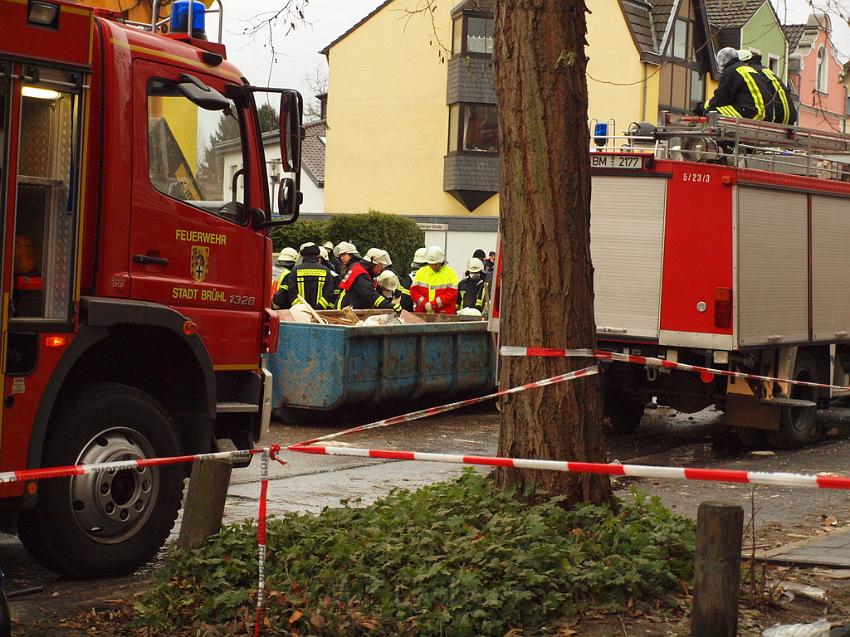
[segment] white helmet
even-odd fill
[[[416,250],[412,263],[424,264],[425,262],[426,249],[427,248],[423,247]]]
[[[470,316],[481,317],[482,315],[481,311],[475,308],[463,308],[457,311],[457,315],[462,316]]]
[[[391,259],[389,254],[386,250],[374,248],[367,251],[366,260],[376,264],[381,264],[387,267],[392,265]]]
[[[723,47],[716,53],[716,60],[718,69],[722,72],[727,65],[732,62],[738,60],[738,54],[737,50],[731,47]]]
[[[323,247],[330,251],[328,252],[333,251],[334,247],[333,243],[330,241],[326,241],[323,245]]]
[[[294,248],[290,247],[285,247],[280,253],[277,259],[277,263],[291,262],[295,262],[298,258],[299,254]]]
[[[326,261],[329,259],[329,254],[327,248],[323,245],[319,247],[319,254],[320,258]]]
[[[484,268],[484,264],[480,259],[473,257],[468,261],[467,266],[467,271],[471,273],[478,272],[482,272]]]
[[[396,274],[389,270],[384,270],[376,279],[377,285],[389,291],[395,291],[399,286],[399,280]]]
[[[431,246],[426,250],[425,257],[425,263],[430,264],[445,263],[445,256],[443,250],[438,246]]]
[[[748,49],[740,49],[736,51],[736,53],[739,61],[745,62],[751,60],[753,57],[753,52]]]
[[[354,254],[359,256],[359,253],[355,245],[351,243],[346,241],[341,241],[333,250],[334,255],[338,257],[343,254]]]

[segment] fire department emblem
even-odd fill
[[[203,246],[192,246],[190,269],[191,275],[193,279],[199,282],[203,282],[207,278],[209,267],[209,247]]]

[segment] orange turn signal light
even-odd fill
[[[192,336],[197,334],[197,325],[191,320],[187,320],[183,323],[182,330],[185,336]]]
[[[67,338],[64,336],[47,336],[44,341],[45,347],[52,348],[59,348],[64,347],[67,343]]]

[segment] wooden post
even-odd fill
[[[691,637],[734,637],[737,633],[739,584],[744,512],[741,506],[719,502],[703,502],[698,506],[693,604],[691,619]]]
[[[220,531],[227,492],[232,470],[231,460],[216,460],[194,461],[191,476],[184,506],[181,526],[177,544],[179,548],[186,549],[198,548],[211,536]]]

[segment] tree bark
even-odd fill
[[[584,0],[498,0],[496,8],[494,66],[499,118],[501,170],[500,210],[503,268],[502,282],[501,343],[507,345],[588,348],[596,346],[593,306],[593,272],[590,255],[590,183],[585,41],[586,25]],[[499,455],[514,457],[606,462],[598,377],[592,376],[508,397],[502,401]],[[608,476],[497,469],[496,486],[533,483],[551,493],[567,495],[567,505],[580,502],[603,503],[612,499]],[[590,365],[591,360],[555,358],[502,358],[500,378],[503,389]]]

